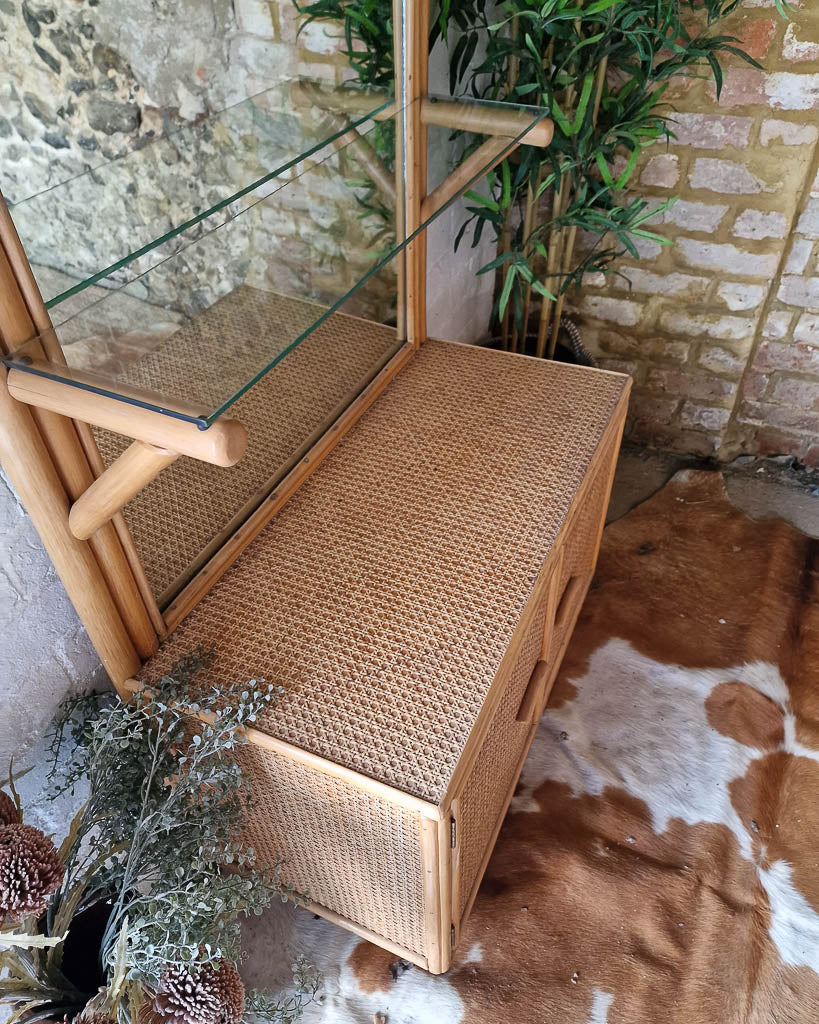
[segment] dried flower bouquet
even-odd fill
[[[67,702],[56,726],[52,747],[54,796],[84,785],[89,793],[59,850],[38,828],[24,823],[12,773],[9,793],[0,791],[0,1001],[13,1006],[11,1021],[61,1020],[103,1024],[235,1024],[250,1018],[270,1024],[292,1024],[319,984],[303,963],[293,965],[293,989],[280,1000],[258,990],[246,993],[236,966],[241,958],[240,918],[259,913],[274,899],[298,899],[280,879],[280,865],[262,865],[242,838],[242,823],[252,794],[233,753],[244,740],[243,729],[277,694],[274,687],[253,680],[244,687],[224,686],[194,696],[188,680],[205,660],[199,653],[179,665],[151,691],[140,692],[127,704],[109,696],[91,695]]]

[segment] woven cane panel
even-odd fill
[[[423,885],[419,819],[414,813],[364,793],[340,780],[326,776],[280,755],[253,745],[239,748],[237,756],[253,785],[254,810],[248,817],[247,838],[260,857],[271,865],[280,857],[284,862],[282,876],[311,900],[419,954],[425,956]]]
[[[558,602],[571,578],[575,576],[591,576],[597,538],[605,512],[610,469],[614,453],[609,446],[589,482],[585,498],[563,544],[564,555],[561,576],[557,590]],[[558,609],[559,623],[555,624],[549,650],[549,659],[551,663],[561,656],[585,596],[585,587],[573,598],[572,606],[566,608],[564,614],[559,614],[564,610]]]
[[[531,723],[515,720],[533,670],[541,654],[548,606],[548,593],[544,593],[538,610],[524,640],[520,653],[475,764],[464,786],[459,800],[460,866],[460,904],[458,908],[458,920],[462,917],[488,844],[503,808],[517,766],[523,754]]]
[[[623,376],[444,342],[428,342],[145,666],[149,681],[168,670],[178,657],[200,643],[217,652],[208,676],[225,681],[261,678],[284,685],[284,697],[259,720],[264,731],[434,803],[442,798],[532,590],[628,381]]]
[[[250,436],[246,454],[235,467],[224,469],[183,457],[125,506],[124,514],[155,596],[159,597],[196,569],[207,546],[233,523],[245,505],[262,492],[277,469],[294,456],[312,434],[337,415],[339,405],[350,401],[386,357],[397,349],[396,330],[337,313],[326,321],[232,407],[228,414],[244,423]],[[324,311],[319,305],[241,286],[169,338],[161,347],[121,370],[116,376],[129,384],[170,394],[205,396],[204,408],[214,408],[228,391],[222,374],[226,363],[233,380],[249,379],[275,352]],[[130,444],[130,439],[98,429],[95,433],[105,464],[110,464]],[[269,341],[270,352],[259,353],[260,339]],[[250,334],[257,342],[251,347],[243,340]]]

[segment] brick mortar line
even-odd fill
[[[814,143],[812,159],[807,165],[801,188],[800,194],[787,230],[776,273],[772,280],[768,293],[762,303],[756,328],[746,363],[738,382],[738,386],[731,414],[722,434],[721,448],[737,444],[740,430],[737,420],[744,401],[744,383],[755,362],[758,351],[764,339],[763,334],[770,313],[778,295],[784,270],[796,240],[795,228],[806,209],[811,198],[811,186],[819,172],[819,143]],[[791,342],[794,328],[790,327],[789,334]],[[792,324],[799,322],[792,319]]]

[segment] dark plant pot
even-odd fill
[[[100,964],[100,952],[102,940],[111,909],[111,904],[107,901],[100,901],[80,912],[72,920],[63,947],[62,971],[66,978],[80,991],[92,995],[106,982]]]
[[[578,365],[588,365],[588,363],[578,358],[572,350],[558,341],[554,355],[554,360],[563,363]],[[532,356],[536,355],[536,334],[531,334],[527,337],[525,351],[519,347],[518,351],[524,354]],[[499,350],[503,350],[503,346],[500,338],[493,338],[488,347]]]

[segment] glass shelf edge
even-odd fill
[[[190,422],[200,429],[207,429],[252,387],[260,381],[307,337],[336,312],[372,277],[396,258],[460,197],[488,173],[488,164],[476,171],[472,177],[414,230],[374,263],[360,279],[342,296],[325,309],[313,323],[271,360],[262,367],[239,389],[210,413],[199,416],[191,415],[169,407],[173,400],[157,393],[155,402],[145,398],[136,398],[123,394],[124,387],[114,380],[108,388],[103,377],[95,384],[71,378],[73,370],[69,367],[39,359],[37,368],[26,364],[22,349],[2,359],[5,366],[65,383],[70,386],[144,408],[168,416]],[[508,143],[494,161],[501,161],[517,146],[532,127],[548,116],[549,110],[515,104],[505,104],[532,113],[532,118],[516,136],[507,138]],[[376,109],[357,119],[356,124],[360,125],[391,106],[395,102],[390,99]],[[347,126],[334,137],[339,137],[349,131],[351,126]],[[251,207],[247,207],[235,216],[239,217]],[[259,184],[244,189],[245,194]],[[276,175],[272,173],[264,180],[270,180]],[[326,141],[313,149],[324,147]]]
[[[394,104],[393,97],[388,97],[382,104],[360,116],[332,134],[236,192],[149,242],[140,248],[44,302],[47,310],[51,310],[66,300],[107,278],[131,263],[193,227],[281,175],[303,160],[308,159],[327,146],[332,144],[348,132],[377,117]]]

